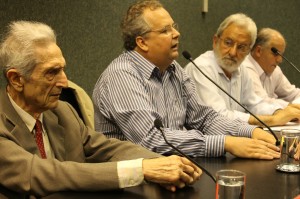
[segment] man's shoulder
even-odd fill
[[[44,117],[47,122],[49,122],[53,124],[59,123],[60,125],[65,127],[67,126],[74,129],[79,129],[79,125],[82,123],[83,126],[83,122],[77,112],[72,106],[72,105],[64,101],[59,101],[57,107],[53,109],[50,109],[44,112]]]
[[[275,75],[273,76],[277,75],[281,75],[285,76],[282,71],[280,67],[278,66],[277,65],[272,74],[272,76]]]
[[[242,67],[256,71],[256,69],[255,62],[256,62],[253,57],[249,54],[250,55],[247,55],[241,64],[241,68]]]
[[[114,73],[119,72],[126,72],[124,71],[131,72],[135,72],[136,70],[136,68],[134,66],[134,62],[132,58],[127,53],[123,53],[120,55],[112,61],[104,71],[101,76],[108,76]]]
[[[196,68],[196,66],[202,70],[207,75],[211,76],[215,74],[217,74],[218,66],[214,53],[211,49],[210,51],[207,51],[199,56],[194,60],[194,62],[196,65],[195,67],[193,63],[189,63],[186,67],[185,69],[188,73],[192,73],[196,71],[197,73],[199,72]]]
[[[56,115],[58,117],[65,116],[71,118],[73,114],[77,112],[76,111],[72,106],[72,105],[67,102],[59,100],[58,103],[57,107],[53,109],[50,109],[43,113],[47,113],[49,115]]]
[[[199,55],[199,56],[194,59],[194,61],[198,63],[201,62],[208,62],[215,59],[214,52],[212,50],[208,50],[210,51],[207,51]]]

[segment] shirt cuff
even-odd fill
[[[300,97],[298,98],[297,98],[291,102],[293,103],[291,104],[300,104]]]
[[[243,124],[245,125],[240,125],[238,132],[238,136],[241,137],[245,137],[252,138],[252,134],[255,128],[257,128],[257,126],[253,125]]]
[[[280,104],[283,109],[287,107],[289,104],[289,102],[282,100],[281,99],[278,103]]]
[[[136,186],[142,183],[144,179],[142,164],[143,158],[138,159],[125,161],[121,161],[117,162],[117,169],[119,180],[119,184],[120,188],[124,188],[129,187]]]
[[[205,156],[208,157],[217,157],[221,156],[225,154],[225,148],[224,150],[225,144],[225,135],[217,135],[213,136],[206,136],[206,152]]]

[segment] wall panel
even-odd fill
[[[58,42],[67,61],[67,74],[70,79],[80,85],[91,95],[93,87],[99,76],[109,63],[122,52],[122,42],[120,36],[119,26],[121,18],[133,0],[19,0],[0,0],[0,34],[2,34],[5,26],[12,20],[33,20],[47,23],[55,29],[58,35]],[[195,57],[212,48],[212,37],[220,22],[227,16],[233,13],[239,12],[243,12],[252,17],[259,27],[272,27],[277,29],[285,35],[288,45],[285,55],[296,65],[300,66],[299,47],[298,49],[300,26],[300,1],[296,0],[247,0],[232,0],[228,1],[214,0],[209,0],[208,12],[204,16],[201,12],[201,0],[162,0],[162,2],[173,17],[175,21],[179,23],[181,35],[180,46],[180,52],[187,50]],[[300,83],[299,74],[285,62],[282,65],[283,70],[291,81],[299,87]],[[184,66],[187,62],[181,55],[177,61]],[[5,83],[1,75],[0,85]]]

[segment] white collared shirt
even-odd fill
[[[268,101],[268,99],[260,97],[253,91],[251,78],[243,67],[240,66],[237,71],[233,72],[231,79],[227,77],[219,65],[218,65],[213,51],[208,51],[201,55],[194,61],[199,68],[222,88],[250,111],[255,114],[268,115],[272,115],[275,110],[282,108],[279,104]],[[246,113],[244,109],[230,98],[222,91],[199,72],[194,65],[190,63],[185,68],[186,72],[190,75],[195,82],[197,93],[200,98],[205,104],[214,108],[218,112],[232,119],[238,118],[246,122],[249,121],[250,114]]]
[[[262,97],[268,97],[269,99],[281,104],[283,108],[287,106],[290,103],[300,104],[300,89],[295,87],[295,85],[292,85],[283,73],[278,65],[270,76],[267,75],[256,61],[251,55],[248,55],[242,64],[246,69],[250,75],[252,79],[253,83],[253,89],[255,90],[256,94]]]

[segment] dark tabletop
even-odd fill
[[[257,160],[236,158],[228,154],[226,157],[212,158],[196,158],[195,160],[215,176],[216,171],[222,169],[234,169],[242,171],[246,173],[246,199],[289,199],[294,197],[300,193],[300,173],[283,173],[276,170],[275,167],[279,160]],[[211,199],[215,198],[215,184],[212,179],[203,173],[199,181],[192,186],[179,190],[174,193],[168,191],[158,185],[152,184],[148,184],[116,191],[100,192],[68,192],[58,193],[45,197],[45,199],[61,199],[65,198],[80,199],[94,199],[99,198],[104,199],[108,198],[129,199],[169,199]]]
[[[227,157],[211,158],[197,158],[195,159],[200,165],[208,170],[211,174],[215,176],[216,171],[223,169],[234,169],[242,171],[246,173],[246,199],[290,199],[300,195],[300,173],[285,173],[277,171],[275,168],[279,161],[278,159],[274,160],[257,160],[237,158],[230,155],[225,156]],[[78,199],[109,199],[113,198],[124,199],[200,199],[211,199],[215,198],[215,183],[210,177],[203,173],[199,181],[193,185],[177,191],[174,193],[166,190],[158,185],[152,184],[145,184],[140,186],[119,190],[103,192],[63,192],[52,194],[43,199],[63,199],[67,198]],[[7,198],[27,199],[28,197],[10,191],[1,186],[0,187],[0,199]]]

